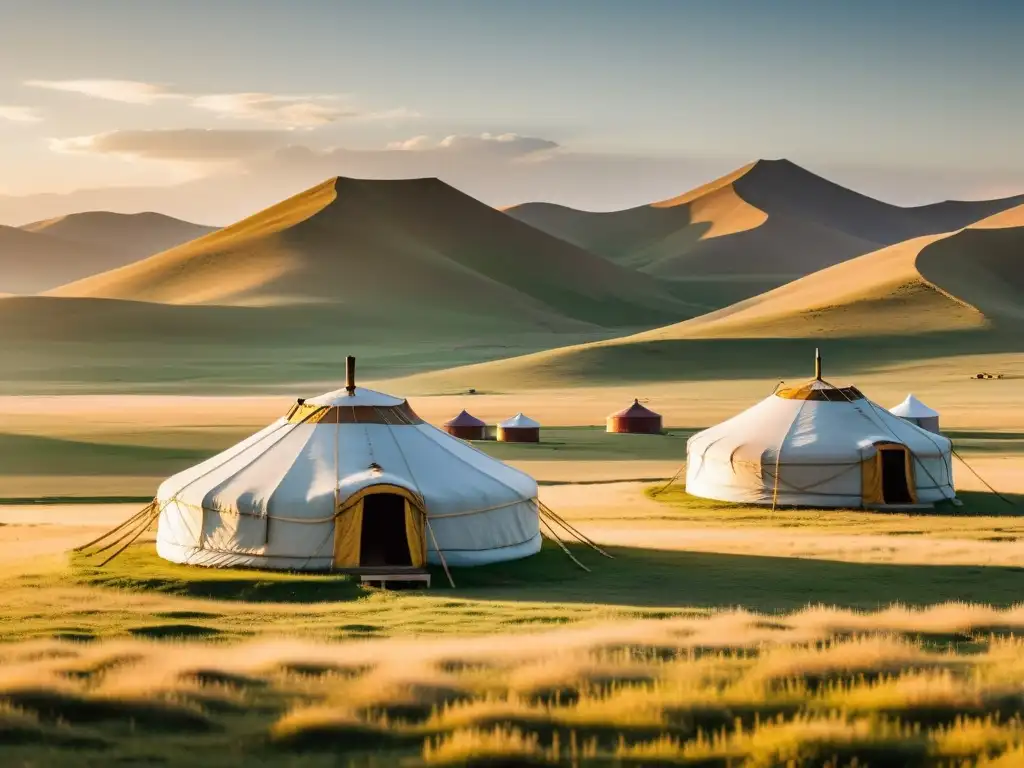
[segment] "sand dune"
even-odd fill
[[[759,161],[678,197],[631,209],[608,213],[591,213],[548,204],[527,204],[508,209],[508,214],[547,232],[649,274],[678,281],[720,279],[733,285],[721,297],[736,300],[886,246],[916,237],[950,231],[1024,201],[1024,197],[1002,200],[971,202],[952,201],[914,208],[901,208],[866,197],[813,174],[785,160]],[[745,287],[736,285],[737,276],[759,276]],[[691,287],[695,295],[708,292],[705,284]]]
[[[201,236],[212,229],[158,214],[140,214],[130,215],[101,212],[88,212],[37,222],[18,228],[0,226],[0,290],[18,294],[30,294],[47,290],[67,282],[133,262],[173,246]]]
[[[488,387],[514,381],[526,386],[551,386],[555,381],[607,382],[609,375],[619,375],[624,381],[754,376],[769,370],[780,375],[806,369],[808,351],[823,340],[845,368],[860,368],[963,355],[1024,351],[1024,208],[1023,204],[951,233],[917,237],[829,267],[763,294],[697,318],[621,338],[576,345],[417,378],[411,385],[424,388],[464,386]]]
[[[511,219],[435,179],[376,181],[335,178],[229,227],[135,264],[61,287],[52,295],[125,299],[174,304],[243,305],[342,304],[351,309],[387,306],[413,320],[421,311],[445,311],[465,317],[481,316],[502,317],[517,326],[564,328],[586,323],[613,326],[656,324],[660,319],[698,315],[699,309],[684,306],[649,276],[640,275]]]
[[[1024,204],[954,233],[918,237],[836,265],[731,307],[689,321],[635,336],[635,340],[672,338],[857,336],[932,332],[976,328],[1024,319]]]

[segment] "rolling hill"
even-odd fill
[[[70,281],[130,263],[207,233],[212,229],[157,214],[116,214],[104,212],[87,212],[30,224],[19,228],[0,226],[0,291],[18,294],[31,294],[50,289]]]
[[[1024,196],[999,200],[971,202],[951,201],[913,208],[893,206],[848,190],[785,160],[757,161],[679,197],[627,210],[604,213],[585,212],[546,203],[531,203],[506,209],[507,214],[562,239],[601,254],[617,262],[661,278],[693,283],[689,292],[677,287],[680,296],[710,294],[722,306],[890,244],[925,235],[951,231],[1023,202]]]
[[[136,259],[154,254],[213,232],[216,228],[192,223],[154,212],[127,214],[98,211],[71,214],[24,225],[19,228],[29,232],[44,233],[79,243],[87,244],[119,252],[137,254]]]
[[[653,325],[698,314],[701,308],[687,305],[668,293],[658,280],[615,264],[517,221],[432,178],[380,181],[334,178],[229,227],[138,262],[51,290],[52,296],[118,299],[184,305],[274,306],[309,305],[343,307],[347,317],[357,318],[363,309],[406,319],[405,328],[423,333],[445,318],[463,324],[485,318],[490,322],[500,319],[511,329],[579,330],[585,326],[619,327]]]
[[[715,378],[719,376],[786,375],[807,369],[808,350],[825,339],[833,356],[851,369],[926,358],[995,352],[1024,352],[1024,204],[950,233],[920,236],[829,267],[771,291],[704,316],[621,338],[578,345],[418,377],[407,384],[417,390],[499,387],[503,381],[539,387],[569,384],[604,383],[626,371],[633,380]]]

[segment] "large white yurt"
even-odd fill
[[[164,481],[154,502],[159,510],[157,553],[169,561],[208,566],[241,566],[274,569],[316,570],[422,566],[426,562],[468,567],[536,554],[541,545],[535,480],[421,420],[403,399],[355,386],[350,373],[348,388],[296,403],[285,416],[239,444]]]
[[[898,405],[890,409],[890,413],[933,433],[940,434],[939,413],[922,402],[911,393]]]
[[[777,389],[772,395],[728,420],[692,436],[687,445],[686,491],[695,496],[732,502],[820,507],[874,507],[931,503],[954,498],[950,441],[897,417],[864,396],[856,387],[838,388],[818,378],[802,385]]]

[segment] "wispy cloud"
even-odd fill
[[[278,124],[289,127],[306,128],[324,125],[360,115],[359,111],[340,103],[338,96],[288,96],[254,92],[203,95],[195,98],[190,102],[194,107],[212,112],[224,117]]]
[[[0,105],[0,120],[18,123],[38,123],[43,119],[35,109],[31,107],[8,105]]]
[[[432,141],[427,135],[418,135],[406,140],[390,142],[387,146],[388,150],[411,151],[443,151],[465,153],[480,153],[497,154],[508,157],[516,157],[535,156],[539,153],[545,153],[559,148],[558,143],[550,140],[537,137],[525,136],[510,132],[498,134],[486,133],[478,135],[449,135],[437,141]]]
[[[536,137],[524,136],[514,133],[508,133],[496,134],[484,133],[478,136],[456,135],[450,135],[439,141],[438,148],[460,151],[478,151],[482,149],[489,151],[495,151],[510,155],[524,155],[558,148],[558,144],[553,141]]]
[[[51,140],[50,145],[55,152],[114,155],[153,160],[198,163],[230,161],[277,149],[285,145],[288,135],[287,131],[192,129],[170,130],[122,130],[87,136]]]
[[[403,151],[413,151],[430,149],[432,144],[428,136],[424,135],[419,135],[405,140],[395,141],[388,143],[386,147],[388,150]]]
[[[291,128],[314,128],[344,120],[399,120],[417,117],[418,113],[404,108],[375,111],[356,107],[348,98],[340,94],[315,94],[295,95],[258,92],[237,92],[206,94],[190,94],[162,84],[128,80],[102,79],[82,80],[27,80],[24,84],[28,86],[78,94],[94,98],[132,104],[149,105],[168,100],[176,100],[197,109],[235,120],[257,122]]]
[[[180,99],[186,97],[164,85],[139,81],[108,79],[85,79],[81,80],[29,80],[24,82],[26,86],[73,93],[99,99],[132,104],[152,104],[165,99]]]
[[[93,135],[51,140],[51,149],[60,152],[121,155],[145,159],[190,162],[211,162],[248,158],[286,149],[319,157],[344,155],[351,156],[351,150],[314,148],[295,143],[296,133],[288,127],[273,130],[187,129],[120,130]],[[459,157],[492,158],[504,161],[515,161],[526,157],[546,156],[552,151],[560,148],[557,142],[543,138],[524,136],[513,133],[491,134],[485,133],[477,136],[451,135],[439,140],[432,140],[426,136],[417,136],[403,141],[391,142],[384,149],[362,154],[407,154],[406,161],[419,162],[432,155],[440,159]]]

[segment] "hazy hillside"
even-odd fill
[[[141,214],[129,215],[100,212],[90,212],[34,223],[18,228],[0,226],[0,292],[30,294],[47,290],[67,282],[133,262],[175,245],[206,234],[212,229],[157,214]]]
[[[409,333],[425,332],[430,325],[417,327],[420,318],[449,314],[461,317],[505,318],[510,328],[578,329],[581,323],[607,326],[652,325],[699,314],[699,308],[684,306],[651,277],[631,271],[521,223],[434,179],[376,181],[335,178],[215,233],[131,265],[61,287],[52,295],[125,299],[160,303],[259,306],[309,304],[343,305],[353,318],[361,308],[388,309],[408,319]]]
[[[28,232],[18,228],[0,226],[0,292],[19,294],[30,294],[50,288],[63,282],[93,273],[95,264],[104,260],[102,249],[41,233]]]
[[[136,258],[148,256],[213,232],[216,228],[201,225],[153,212],[126,214],[100,211],[73,214],[31,223],[20,227],[25,231],[50,234],[68,240],[97,246],[119,252],[136,254]],[[109,264],[104,270],[113,267]]]
[[[883,203],[832,183],[785,160],[761,160],[679,197],[631,209],[607,213],[591,213],[549,204],[535,203],[509,208],[507,214],[558,237],[655,276],[681,281],[697,281],[693,293],[699,293],[702,283],[718,281],[725,297],[737,298],[755,295],[763,290],[891,244],[923,235],[952,231],[1024,201],[1024,196],[1002,200],[971,202],[947,202],[915,208],[903,208]]]
[[[569,383],[603,382],[627,370],[634,380],[752,375],[780,375],[805,368],[809,348],[826,343],[833,357],[852,367],[904,363],[921,358],[992,352],[1024,352],[1024,208],[1023,204],[952,233],[917,237],[841,263],[730,307],[690,320],[621,338],[568,347],[417,377],[408,386],[423,390],[501,386],[501,382],[515,381],[521,386],[546,386]]]

